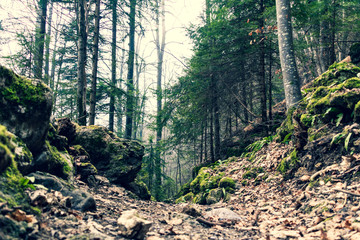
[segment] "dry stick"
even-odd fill
[[[205,224],[210,226],[221,225],[220,223],[211,222],[204,219],[205,218],[200,218],[200,217],[196,219],[198,222]]]
[[[334,189],[332,190],[344,193],[358,197],[360,197],[360,194],[354,193],[353,192],[341,189]]]

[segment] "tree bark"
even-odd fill
[[[51,24],[52,24],[53,3],[53,1],[52,0],[50,4],[50,5],[48,21],[48,31],[46,37],[46,47],[45,60],[44,77],[44,81],[48,86],[49,84],[51,89],[51,81],[49,73],[50,59],[50,44],[52,28]],[[56,47],[56,43],[54,49],[55,52]],[[56,39],[55,40],[56,42]]]
[[[85,126],[86,124],[86,62],[87,56],[86,49],[87,43],[86,20],[86,0],[79,0],[79,4],[78,29],[78,72],[77,98],[77,110],[78,118],[77,120],[79,124]]]
[[[129,19],[130,17],[129,25],[130,29],[129,36],[129,51],[128,64],[127,85],[127,89],[126,112],[126,121],[125,134],[125,138],[130,139],[131,139],[132,133],[133,120],[134,106],[134,83],[133,79],[134,73],[134,65],[135,43],[135,25],[136,7],[137,1],[135,0],[130,0],[130,10]]]
[[[116,57],[116,49],[117,29],[117,0],[112,0],[112,61],[111,76],[112,82],[112,86],[110,87],[115,88],[116,86],[116,64],[117,66]],[[109,129],[110,131],[114,131],[114,122],[115,102],[115,96],[114,91],[110,91],[110,95],[109,116]]]
[[[276,0],[276,7],[278,28],[279,50],[283,79],[284,88],[285,92],[285,96],[287,109],[289,109],[293,106],[296,106],[302,98],[300,89],[299,78],[295,58],[293,47],[292,27],[291,23],[290,4],[290,0]]]
[[[165,5],[164,0],[160,0],[160,6],[159,4],[159,0],[156,0],[156,23],[157,27],[156,32],[156,40],[155,38],[158,59],[157,66],[157,89],[156,93],[157,97],[157,106],[156,129],[156,150],[155,175],[155,182],[157,190],[155,192],[155,198],[159,200],[161,188],[160,187],[162,182],[161,165],[161,144],[163,127],[162,118],[162,102],[163,98],[162,93],[162,79],[163,65],[163,61],[165,46],[165,37],[166,33],[165,26]],[[160,34],[160,27],[162,27],[162,31]],[[160,25],[160,17],[162,21]]]
[[[38,9],[39,7],[38,20],[38,25],[35,31],[36,31],[35,38],[35,53],[36,51],[34,58],[34,77],[38,79],[42,79],[42,71],[44,59],[44,55],[45,33],[46,29],[47,7],[47,1],[49,0],[39,0]]]
[[[94,39],[93,52],[93,57],[92,61],[93,65],[92,74],[91,84],[90,101],[90,110],[89,121],[89,125],[94,125],[95,123],[96,111],[96,95],[97,79],[99,51],[99,47],[100,25],[100,10],[101,0],[96,0],[95,19]],[[113,131],[113,128],[109,130]]]
[[[259,12],[260,10],[259,16],[260,14],[259,23],[259,27],[262,33],[261,32],[260,47],[260,67],[259,76],[260,96],[260,100],[261,116],[262,122],[266,122],[267,120],[267,112],[266,101],[267,103],[266,96],[266,89],[265,68],[265,36],[263,35],[264,23],[263,15],[264,13],[264,4],[263,0],[260,0],[260,7]]]

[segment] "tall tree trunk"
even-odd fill
[[[290,9],[290,0],[276,0],[276,7],[278,28],[279,50],[283,79],[284,88],[285,92],[285,96],[287,109],[297,105],[302,98],[300,89],[299,78],[295,58],[293,47],[292,29]]]
[[[218,90],[217,92],[218,87],[215,81],[214,84],[214,93],[213,100],[212,105],[213,103],[214,124],[214,155],[215,161],[219,160],[220,158],[220,112],[218,100]]]
[[[79,4],[78,29],[79,33],[78,34],[78,74],[77,97],[77,110],[78,118],[77,120],[79,124],[85,126],[86,124],[86,63],[87,55],[86,50],[87,42],[86,19],[86,0],[79,0]]]
[[[123,95],[116,95],[116,102],[117,126],[117,132],[118,136],[123,136],[123,118],[124,112]],[[123,74],[125,54],[125,49],[123,46],[122,52],[120,64],[120,71],[119,75],[120,79],[123,79]],[[116,86],[121,89],[122,89],[122,81],[118,81],[118,83]]]
[[[66,46],[67,42],[65,40],[64,45],[61,51],[58,52],[62,55],[60,55],[58,63],[59,67],[57,75],[57,80],[55,84],[55,61],[53,58],[53,67],[52,65],[54,76],[53,74],[52,78],[54,82],[53,91],[54,89],[53,106],[53,114],[54,114],[57,107],[56,107],[57,105],[58,91],[61,74],[62,70],[63,60],[65,53]],[[55,57],[54,55],[53,57]]]
[[[53,1],[51,1],[50,5],[48,21],[48,31],[46,37],[46,46],[45,61],[44,76],[44,80],[46,84],[50,85],[50,89],[51,87],[51,81],[49,73],[50,59],[50,47],[52,24],[53,3]],[[56,43],[53,51],[55,52],[56,47]],[[56,38],[55,41],[57,41]]]
[[[215,162],[216,160],[215,161],[214,148],[214,123],[213,125],[214,120],[213,115],[214,117],[213,113],[213,111],[212,107],[209,111],[210,117],[210,131],[209,135],[210,134],[209,138],[210,154],[211,162]]]
[[[130,10],[129,19],[130,17],[129,25],[130,29],[129,36],[129,49],[128,66],[127,85],[127,89],[126,112],[126,121],[125,134],[125,138],[130,139],[131,139],[132,133],[133,120],[134,108],[134,83],[133,79],[134,73],[134,66],[135,44],[135,24],[136,8],[137,0],[130,0]]]
[[[330,65],[336,62],[335,44],[336,38],[336,24],[337,18],[336,20],[337,5],[336,0],[333,0],[332,3],[332,18],[330,22],[331,33],[330,42],[331,40],[330,51]]]
[[[162,93],[162,79],[163,65],[163,61],[165,46],[165,37],[166,33],[165,26],[165,4],[164,0],[158,0],[156,2],[156,23],[157,27],[156,32],[156,40],[155,38],[158,59],[157,66],[157,105],[156,128],[156,155],[155,170],[155,183],[157,187],[155,194],[155,198],[159,199],[161,193],[161,189],[160,187],[162,182],[161,165],[161,144],[163,127],[162,118],[162,102],[163,98]],[[162,27],[162,30],[160,34],[160,27]],[[160,23],[160,18],[162,19],[161,24]],[[159,1],[161,2],[159,6]]]
[[[208,150],[207,152],[208,148],[207,146],[208,134],[208,118],[209,117],[205,116],[205,120],[204,133],[204,162],[208,161]]]
[[[35,31],[36,31],[35,38],[35,53],[36,51],[34,58],[34,77],[38,79],[42,79],[42,71],[44,59],[44,55],[45,33],[46,29],[47,7],[47,1],[49,0],[39,0],[38,5],[38,12],[39,10],[38,17],[38,25]]]
[[[94,39],[93,52],[93,57],[92,61],[93,65],[92,72],[91,86],[90,99],[90,108],[89,121],[89,125],[94,125],[95,123],[96,111],[96,95],[97,79],[99,51],[99,47],[100,25],[100,10],[101,0],[96,0],[95,19]],[[112,129],[108,128],[112,131],[114,130]]]
[[[273,51],[272,48],[271,40],[270,38],[269,55],[269,69],[268,92],[268,103],[269,101],[268,108],[268,116],[269,120],[273,120],[272,113],[272,63],[273,65],[272,52]]]
[[[262,34],[261,32],[260,49],[260,61],[259,65],[260,69],[259,74],[260,100],[261,116],[262,122],[266,122],[267,120],[267,112],[266,101],[267,103],[266,96],[266,89],[265,68],[265,37],[263,33],[264,25],[264,21],[263,17],[264,11],[264,4],[263,0],[260,0],[260,8],[259,29],[260,27]]]
[[[116,64],[117,66],[116,59],[116,48],[117,28],[117,0],[112,0],[112,51],[112,65],[111,72],[112,86],[110,87],[115,88],[116,86]],[[114,131],[114,122],[115,102],[115,96],[114,91],[111,91],[110,99],[109,112],[109,129],[110,131]]]

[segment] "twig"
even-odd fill
[[[344,193],[358,197],[360,197],[360,194],[354,193],[353,192],[341,189],[334,189],[332,190]]]
[[[200,218],[200,217],[196,219],[199,223],[202,223],[210,226],[221,225],[221,224],[213,222],[211,222],[207,220],[203,219],[205,218]]]

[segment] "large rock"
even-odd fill
[[[13,156],[12,152],[10,151],[9,146],[10,138],[6,129],[4,126],[0,125],[0,173],[8,167],[10,166]]]
[[[35,172],[37,173],[32,173],[28,176],[35,178],[35,184],[40,184],[51,190],[59,191],[63,196],[69,196],[68,206],[72,208],[83,212],[90,211],[96,211],[96,203],[94,197],[90,194],[86,192],[77,189],[73,190],[74,187],[65,181],[55,176],[48,173],[40,172]]]
[[[91,162],[96,168],[99,174],[108,178],[112,183],[126,185],[134,180],[137,174],[141,168],[142,160],[144,153],[144,147],[138,142],[129,140],[121,139],[116,136],[110,131],[104,127],[96,126],[79,127],[79,125],[76,130],[77,131],[75,139],[72,143],[80,145],[89,153]]]
[[[5,126],[0,125],[0,173],[12,164],[12,159],[14,159],[17,167],[21,173],[27,173],[33,158],[31,153],[24,143],[18,137],[11,133],[7,131]]]
[[[0,65],[0,124],[6,126],[8,130],[16,135],[23,140],[33,154],[38,154],[41,150],[44,144],[49,125],[52,106],[52,97],[51,90],[39,80],[33,80],[17,75],[12,71]]]
[[[32,171],[40,171],[50,173],[54,175],[62,178],[68,180],[72,179],[74,175],[74,166],[72,157],[68,153],[67,151],[59,151],[56,147],[51,145],[47,140],[43,152],[39,156],[35,158],[32,164]]]

